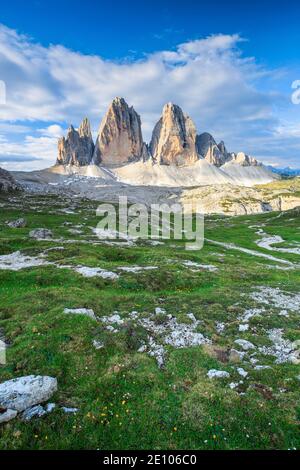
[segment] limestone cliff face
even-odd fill
[[[259,166],[258,161],[254,158],[247,155],[243,152],[235,153],[229,153],[226,148],[225,144],[222,140],[218,145],[212,135],[208,133],[204,133],[197,136],[196,141],[197,151],[200,157],[204,158],[210,163],[218,167],[220,167],[228,162],[232,162],[238,164],[242,166]]]
[[[77,130],[72,126],[68,129],[67,136],[59,139],[57,164],[65,165],[82,166],[91,164],[109,166],[121,166],[127,163],[137,161],[146,161],[151,158],[155,164],[176,166],[191,166],[198,161],[204,159],[212,165],[220,167],[229,162],[242,166],[257,166],[261,165],[255,159],[242,152],[236,153],[229,153],[223,140],[218,145],[212,135],[206,132],[198,135],[192,119],[182,111],[180,107],[171,103],[165,104],[161,117],[155,126],[149,146],[143,141],[140,116],[136,112],[133,107],[129,107],[125,100],[117,97],[112,102],[100,125],[96,145],[94,145],[89,121],[85,118]]]
[[[88,119],[86,117],[82,122],[78,130],[78,132],[82,149],[81,155],[82,153],[81,161],[80,165],[87,164],[91,162],[95,146],[93,140],[90,123]],[[84,160],[84,156],[85,154],[86,158]],[[82,163],[85,161],[87,163]]]
[[[164,106],[162,115],[154,128],[150,145],[150,152],[155,162],[160,164],[181,166],[195,163],[198,159],[196,148],[196,128],[191,118],[183,113],[180,107],[171,103],[169,103]]]
[[[221,154],[225,156],[225,155],[227,156],[229,155],[226,148],[224,141],[221,141],[218,145],[218,149],[220,150]]]
[[[129,162],[147,158],[148,154],[147,146],[143,142],[140,117],[136,112],[133,107],[129,107],[123,98],[116,98],[114,99],[101,123],[97,140],[94,152],[93,161],[94,164],[113,165],[121,165]]]
[[[218,146],[212,135],[208,133],[203,133],[197,136],[196,141],[197,151],[200,157],[204,158],[210,163],[218,167],[222,166],[225,163],[231,159],[231,158],[226,149],[225,145],[223,141],[218,144]]]
[[[77,132],[72,125],[68,130],[67,136],[59,139],[58,146],[58,153],[57,164],[81,166],[88,165],[91,161],[93,155],[94,149],[94,145],[89,121],[86,117],[82,122]]]

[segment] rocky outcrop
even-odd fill
[[[199,135],[197,135],[196,142],[197,151],[200,157],[206,159],[209,163],[219,167],[231,159],[230,155],[227,151],[223,140],[218,146],[215,140],[211,134],[205,132]]]
[[[53,237],[53,234],[51,230],[44,228],[38,228],[31,231],[30,230],[29,237],[32,238],[33,238],[37,240],[48,239]]]
[[[238,154],[232,153],[231,156],[232,157],[231,159],[233,162],[238,164],[242,166],[258,166],[260,165],[258,161],[254,158],[247,155],[243,152],[236,153]]]
[[[16,417],[18,413],[48,400],[57,390],[57,382],[56,378],[45,376],[38,376],[31,375],[22,377],[6,381],[0,385],[0,422],[6,422]]]
[[[123,98],[118,97],[114,99],[101,123],[97,140],[94,152],[93,161],[94,164],[114,165],[121,165],[130,162],[148,158],[148,152],[147,147],[143,142],[140,117],[136,112],[133,107],[129,107]]]
[[[86,117],[80,125],[78,131],[71,125],[68,130],[66,138],[64,137],[60,138],[58,144],[58,155],[57,164],[68,165],[82,166],[87,165],[91,162],[94,150],[94,145],[89,121]]]
[[[85,161],[89,163],[91,162],[94,150],[94,143],[92,135],[90,123],[88,119],[84,118],[78,130],[80,141],[80,142],[82,149],[81,156],[82,154],[81,164],[84,164],[84,160]],[[83,157],[86,156],[86,158]]]
[[[229,155],[226,148],[224,141],[222,141],[218,144],[218,148],[223,155]]]
[[[12,175],[7,171],[1,168],[0,169],[0,192],[3,192],[16,191],[21,189],[21,187],[16,181]]]
[[[182,111],[180,107],[171,103],[165,104],[161,117],[155,126],[149,146],[143,141],[140,116],[136,112],[133,107],[129,107],[124,99],[117,97],[112,102],[100,125],[96,145],[94,145],[89,121],[85,118],[77,131],[72,125],[68,130],[67,136],[59,139],[57,165],[67,165],[79,167],[91,164],[115,167],[121,166],[127,163],[140,161],[144,162],[152,158],[153,162],[160,165],[177,166],[189,166],[203,159],[214,166],[220,167],[229,162],[235,163],[241,166],[260,166],[256,160],[242,152],[237,153],[229,153],[223,141],[218,144],[212,135],[206,132],[198,135],[192,119]]]
[[[22,218],[21,218],[7,222],[8,227],[13,228],[23,228],[27,226],[27,222],[26,219]]]
[[[198,159],[196,147],[196,128],[191,118],[183,113],[180,107],[171,103],[169,103],[164,106],[162,115],[154,129],[150,145],[150,152],[155,162],[160,164],[181,166],[195,163]]]
[[[297,185],[291,190],[284,190],[281,188],[276,189],[271,187],[275,183],[270,183],[270,185],[260,185],[253,187],[244,187],[233,184],[200,186],[192,188],[183,188],[179,196],[179,202],[185,206],[190,207],[194,204],[198,206],[199,211],[204,214],[222,214],[230,216],[246,215],[255,214],[273,211],[286,211],[300,207],[300,196],[297,195]]]
[[[214,165],[220,167],[226,163],[231,162],[236,163],[242,166],[258,166],[260,165],[256,159],[247,155],[243,152],[235,153],[229,153],[226,148],[225,144],[222,140],[218,145],[212,135],[208,133],[203,133],[197,136],[196,141],[197,151],[200,157],[206,159],[209,163]]]

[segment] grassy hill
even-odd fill
[[[51,375],[58,378],[58,391],[52,400],[58,405],[50,415],[25,423],[19,418],[0,426],[0,449],[290,449],[299,447],[299,365],[288,361],[278,362],[278,357],[270,354],[276,350],[270,332],[281,331],[288,347],[299,339],[299,256],[291,253],[273,253],[257,246],[259,228],[271,235],[281,235],[285,242],[281,246],[300,246],[299,211],[230,218],[211,217],[206,219],[205,235],[208,240],[201,251],[192,252],[184,250],[184,242],[171,240],[154,246],[147,242],[108,244],[99,241],[91,229],[97,225],[96,203],[49,196],[25,196],[20,197],[1,196],[0,231],[0,257],[19,251],[33,259],[43,254],[45,260],[52,264],[18,270],[0,269],[0,331],[10,346],[7,351],[7,365],[0,367],[0,381],[31,374]],[[198,322],[196,330],[207,340],[207,344],[178,348],[166,343],[163,332],[170,323],[169,314],[180,324],[191,325],[191,312]],[[133,310],[139,318],[153,321],[162,333],[152,334],[157,345],[162,345],[165,352],[164,366],[160,369],[147,344],[149,333],[134,317]],[[114,279],[83,276],[74,269],[79,265],[101,269],[119,275]],[[43,227],[53,230],[53,241],[38,241],[28,237],[30,230]],[[92,308],[99,320],[63,313],[65,308]],[[240,359],[231,350],[243,351],[236,339],[245,339],[255,345]],[[5,222],[22,216],[26,218],[28,226],[18,229],[9,228]],[[113,324],[114,332],[107,329],[107,320],[116,311],[123,321],[122,325]],[[275,182],[265,186],[285,190],[288,185],[300,185],[297,180]],[[229,372],[229,378],[211,379],[206,374],[212,369]],[[59,406],[77,407],[78,413],[65,414]],[[131,272],[119,268],[158,268]],[[245,315],[254,309],[259,310],[245,322]],[[95,344],[104,345],[99,350]]]

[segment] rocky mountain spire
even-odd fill
[[[78,129],[79,136],[87,138],[92,139],[91,127],[90,124],[89,119],[85,117],[81,123]]]
[[[218,145],[218,147],[220,151],[223,155],[227,155],[228,154],[224,141],[221,141]]]
[[[210,163],[214,165],[219,167],[225,163],[231,158],[226,149],[225,145],[222,140],[218,146],[212,135],[206,132],[196,136],[196,141],[197,151],[200,156],[205,159]]]
[[[147,148],[143,141],[141,127],[141,122],[140,117],[136,112],[133,107],[129,107],[123,98],[116,97],[112,102],[106,114],[101,123],[93,157],[93,162],[96,164],[118,165],[137,160],[144,159],[147,157]]]
[[[68,130],[66,138],[62,137],[58,142],[58,155],[57,164],[81,166],[88,165],[91,161],[93,155],[94,149],[94,145],[89,121],[86,117],[80,125],[78,131],[71,125]]]
[[[151,141],[149,146],[143,141],[140,116],[136,112],[133,107],[129,107],[123,98],[116,97],[112,102],[100,125],[96,144],[94,146],[89,119],[84,118],[77,131],[71,124],[66,136],[59,139],[57,164],[65,165],[84,166],[91,163],[112,166],[118,166],[135,161],[145,161],[152,157],[154,163],[179,166],[191,165],[203,158],[213,165],[219,167],[228,162],[235,163],[242,166],[259,166],[258,161],[242,152],[237,153],[229,153],[223,140],[218,145],[212,135],[206,132],[198,135],[193,121],[188,115],[184,114],[179,106],[169,103],[164,106],[162,114],[153,131]]]
[[[242,166],[259,166],[259,162],[254,158],[247,155],[244,152],[240,152],[236,154],[234,153],[232,153],[232,161]]]
[[[158,163],[162,164],[171,165],[173,164],[178,166],[191,164],[197,161],[198,159],[195,143],[196,139],[196,128],[191,118],[183,113],[180,107],[171,103],[169,103],[164,106],[162,115],[154,128],[150,145],[150,151],[154,160]]]
[[[85,154],[87,158],[82,157],[80,165],[88,164],[91,162],[95,146],[93,140],[91,129],[90,122],[88,118],[84,118],[78,130],[80,141],[82,148],[82,155]],[[86,163],[83,162],[86,161]]]

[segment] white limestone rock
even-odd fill
[[[26,421],[30,421],[33,418],[39,418],[47,414],[46,410],[41,405],[37,405],[35,406],[34,406],[25,410],[22,414],[22,420],[26,422]]]
[[[119,278],[119,275],[113,272],[104,270],[100,268],[95,268],[83,266],[78,266],[74,268],[75,271],[85,277],[89,278],[96,277],[100,277],[104,279],[106,279],[115,280]]]
[[[238,368],[237,369],[238,374],[242,376],[244,378],[248,376],[248,372],[243,369],[243,368],[240,367]]]
[[[8,409],[1,413],[0,414],[0,424],[5,423],[13,419],[17,416],[18,412],[16,410]]]
[[[6,255],[0,255],[0,270],[8,270],[17,271],[28,268],[42,266],[50,264],[50,263],[46,261],[42,254],[37,257],[33,257],[24,255],[19,251]]]
[[[226,371],[222,371],[214,369],[212,369],[208,371],[207,375],[210,379],[217,378],[229,378],[230,376],[230,374]]]
[[[53,234],[51,230],[43,228],[40,228],[30,231],[29,236],[31,238],[37,239],[38,240],[52,238]]]
[[[0,408],[13,410],[20,412],[48,400],[57,390],[57,379],[49,376],[38,376],[31,375],[22,377],[10,380],[0,384]]]
[[[79,308],[75,309],[65,308],[64,311],[65,314],[78,315],[83,315],[88,317],[94,320],[96,320],[96,317],[94,311],[91,309],[83,308]]]
[[[14,220],[7,223],[7,225],[11,228],[22,228],[26,227],[27,223],[25,219],[24,218],[21,218]]]
[[[236,339],[238,340],[233,341],[237,344],[245,351],[252,350],[250,349],[255,349],[255,346],[249,341],[241,339]]]
[[[259,166],[259,165],[258,161],[254,158],[247,155],[243,152],[238,152],[237,154],[233,153],[231,154],[232,160],[233,162],[238,164],[242,166]]]

